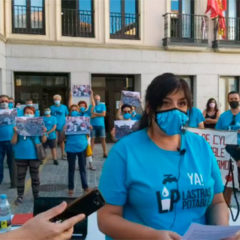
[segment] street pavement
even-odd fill
[[[50,152],[49,152],[48,157],[40,167],[40,191],[39,195],[42,197],[68,197],[68,167],[67,160],[59,160],[59,165],[54,165],[51,159]],[[31,182],[29,172],[26,177],[25,184],[25,192],[24,196],[23,203],[17,206],[13,203],[17,196],[17,192],[16,188],[12,189],[10,188],[10,184],[8,168],[5,160],[4,177],[3,183],[0,186],[0,194],[4,193],[7,194],[9,202],[10,202],[12,211],[13,214],[18,213],[25,213],[33,211],[33,200]],[[92,188],[98,186],[102,168],[102,166],[105,160],[103,157],[102,149],[100,144],[95,144],[94,154],[93,159],[93,164],[96,168],[96,171],[92,171],[87,168],[87,176],[89,187]],[[77,162],[76,160],[76,164],[75,179],[74,181],[75,185],[75,189],[73,197],[77,197],[83,194],[78,166]],[[108,149],[109,151],[113,144],[107,144]],[[58,154],[60,157],[60,150]]]

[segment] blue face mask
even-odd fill
[[[132,111],[132,115],[135,116],[136,115],[136,111]]]
[[[71,116],[79,116],[79,115],[78,111],[72,111],[71,114]]]
[[[87,109],[85,107],[81,107],[80,110],[82,112],[83,112]]]
[[[14,105],[13,102],[9,102],[8,105],[9,109],[13,109]]]
[[[60,100],[55,100],[54,103],[56,105],[60,105]]]
[[[44,114],[46,115],[50,115],[51,112],[49,111],[45,111]]]
[[[131,114],[129,113],[124,113],[123,116],[124,119],[127,120],[131,118]]]
[[[182,128],[187,122],[189,118],[188,119],[187,113],[184,112],[176,108],[172,109],[171,109],[164,111],[159,111],[155,113],[156,117],[155,116],[155,120],[160,129],[166,134],[170,136],[183,133],[182,132]]]
[[[34,114],[27,114],[23,115],[26,117],[34,117]]]

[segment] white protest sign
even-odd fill
[[[225,185],[227,178],[228,180],[228,187],[232,187],[232,178],[228,177],[229,171],[229,162],[230,158],[231,158],[229,154],[225,149],[226,145],[229,144],[236,144],[237,146],[237,132],[235,131],[226,131],[210,129],[186,128],[188,130],[197,134],[204,137],[206,140],[210,145],[214,153],[218,163],[221,173],[223,182]],[[238,176],[238,171],[236,163],[236,161],[232,160],[233,166],[233,171],[235,187],[239,189]]]

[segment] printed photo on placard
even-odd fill
[[[10,125],[14,124],[15,120],[15,118],[17,115],[17,110],[15,109],[1,109],[0,112],[0,126],[3,126]]]
[[[81,117],[83,116],[74,117],[68,116],[67,118],[66,116],[65,134],[67,135],[84,134],[90,134],[90,118],[88,117]]]
[[[21,105],[17,105],[16,108],[19,109],[23,110],[26,106],[29,106],[25,104],[19,104]],[[39,109],[39,104],[32,104],[32,107],[36,108],[34,109],[37,110]]]
[[[73,97],[89,97],[91,94],[91,89],[90,85],[73,85],[72,92]]]
[[[140,92],[126,91],[122,91],[121,94],[121,100],[123,104],[128,104],[132,106],[139,107],[141,103],[140,100]]]
[[[139,125],[139,121],[131,120],[116,120],[118,121],[114,121],[115,133],[115,138],[118,140],[127,135],[137,130],[137,129]]]
[[[16,125],[18,134],[22,136],[41,136],[43,135],[45,126],[42,117],[17,117],[16,120]]]

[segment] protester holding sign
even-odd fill
[[[7,125],[3,124],[5,125],[0,125],[0,184],[2,183],[4,175],[4,158],[6,154],[7,156],[7,162],[9,170],[9,173],[11,181],[11,186],[12,188],[15,187],[15,183],[13,169],[13,151],[11,141],[13,134],[13,124]],[[0,109],[8,109],[9,107],[9,99],[7,95],[1,95],[0,98]]]
[[[89,190],[87,181],[86,166],[86,151],[88,143],[87,138],[87,134],[74,134],[70,135],[66,135],[66,145],[65,149],[67,153],[68,167],[68,193],[71,197],[74,193],[74,182],[75,166],[76,158],[78,158],[79,171],[81,179],[82,185],[83,190],[86,192]],[[73,104],[70,108],[70,116],[73,117],[78,117],[79,115],[79,110],[78,105]]]
[[[44,115],[43,119],[45,126],[47,130],[45,134],[46,134],[47,140],[44,144],[44,148],[50,147],[49,148],[51,149],[51,153],[54,165],[58,165],[57,155],[56,146],[57,148],[56,139],[56,129],[57,121],[56,117],[52,116],[51,117],[51,112],[50,108],[45,108],[44,111]]]
[[[145,100],[146,106],[140,125],[140,130],[125,137],[114,145],[104,165],[99,187],[107,203],[98,213],[99,228],[107,235],[107,239],[163,239],[180,240],[182,235],[186,232],[192,222],[204,224],[223,225],[228,225],[229,216],[227,207],[222,194],[223,186],[220,173],[216,159],[208,143],[200,136],[182,129],[188,120],[187,111],[191,104],[191,94],[187,83],[173,74],[167,73],[155,78],[148,87]]]
[[[240,107],[239,103],[240,101],[240,97],[239,93],[235,91],[232,91],[228,93],[228,102],[230,106],[230,110],[228,110],[221,114],[215,128],[221,130],[231,130],[238,131],[238,145],[240,145]],[[228,204],[231,202],[232,188],[227,187],[224,193],[225,199]],[[237,160],[238,167],[240,167],[240,156],[239,159],[235,159]]]
[[[56,129],[58,138],[58,142],[60,146],[62,157],[62,159],[66,159],[66,155],[64,153],[64,133],[63,128],[65,124],[65,117],[69,114],[67,106],[63,104],[61,104],[62,97],[59,95],[54,95],[53,97],[54,103],[55,104],[50,107],[51,113],[51,115],[56,117],[57,121],[57,125]]]
[[[19,135],[16,127],[14,127],[14,134],[11,141],[14,146],[14,154],[16,162],[17,168],[17,193],[18,195],[15,201],[15,205],[21,204],[23,201],[24,190],[26,173],[29,167],[32,182],[32,186],[33,198],[37,198],[39,194],[39,184],[40,186],[39,171],[40,161],[37,156],[36,146],[35,145],[40,143],[40,136],[25,136]],[[28,106],[24,108],[24,117],[34,117],[35,111],[34,107]],[[47,140],[44,134],[41,139],[43,143]]]

